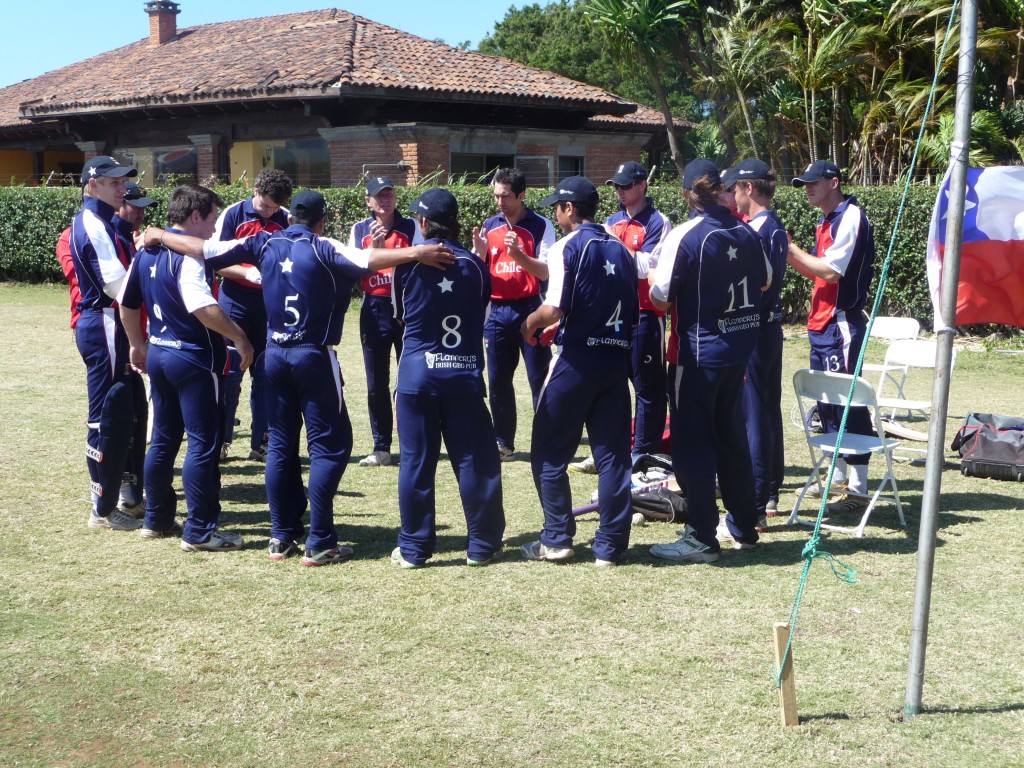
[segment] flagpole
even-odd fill
[[[976,57],[977,23],[977,0],[964,0],[961,12],[960,50],[955,113],[954,139],[951,146],[951,172],[941,284],[940,310],[943,328],[937,332],[936,366],[933,387],[919,538],[915,598],[910,639],[910,657],[907,677],[904,720],[908,720],[921,712],[921,705],[937,532],[938,512],[944,456],[953,345],[956,323],[955,319],[965,207],[967,172],[971,131],[973,76]]]

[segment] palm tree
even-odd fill
[[[707,74],[698,80],[698,86],[708,95],[725,86],[732,91],[745,124],[751,150],[755,156],[760,157],[751,106],[771,84],[773,76],[782,69],[783,61],[782,37],[795,31],[786,19],[777,15],[759,19],[758,9],[751,0],[740,0],[732,14],[726,15],[709,8],[708,15],[718,18],[722,23],[707,28],[709,46]]]
[[[674,120],[662,80],[663,68],[669,52],[678,39],[686,34],[685,14],[698,10],[696,0],[589,0],[584,10],[591,23],[602,29],[614,54],[624,67],[636,71],[645,71],[649,75],[664,117],[671,156],[681,178],[683,173],[683,165],[674,130]]]

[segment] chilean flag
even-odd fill
[[[968,168],[961,260],[955,325],[990,323],[1024,327],[1024,167],[993,167],[984,169]],[[940,314],[940,285],[947,224],[950,173],[943,180],[933,211],[927,250],[927,273],[935,314],[935,331],[944,327]]]

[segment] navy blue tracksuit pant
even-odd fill
[[[860,311],[851,314],[842,311],[821,331],[809,330],[810,354],[810,369],[852,374],[865,339],[866,322]],[[867,407],[852,407],[847,422],[847,432],[871,436],[874,432],[871,417]],[[819,403],[819,412],[823,428],[828,432],[838,432],[843,412],[842,407]],[[845,456],[847,463],[853,465],[869,463],[870,454]]]
[[[515,371],[522,354],[535,408],[552,356],[550,347],[540,345],[530,346],[524,342],[520,330],[527,316],[541,305],[539,296],[515,301],[491,301],[484,329],[489,400],[497,443],[514,450],[517,427],[517,411],[513,381]]]
[[[634,421],[633,455],[660,453],[666,420],[667,404],[667,378],[665,354],[665,319],[654,311],[640,311],[640,320],[633,333],[632,359],[632,377],[636,401]]]
[[[442,437],[458,482],[467,527],[467,558],[475,560],[487,560],[500,550],[505,527],[500,466],[491,418],[481,396],[463,394],[439,395],[427,393],[410,394],[400,392],[396,395],[397,423],[400,446],[400,466],[398,488],[401,528],[398,541],[402,556],[408,562],[422,564],[434,554],[436,543],[435,481]]]
[[[395,318],[391,297],[368,294],[363,297],[360,313],[360,334],[367,384],[367,395],[370,425],[374,444],[373,450],[391,452],[394,422],[390,384],[390,362],[392,353],[398,360],[402,350],[402,328]]]
[[[780,323],[763,323],[760,327],[758,340],[747,366],[744,394],[744,410],[747,434],[754,475],[755,508],[758,516],[765,515],[768,500],[777,499],[784,472],[784,447],[781,405],[782,387],[782,359],[783,331]]]
[[[281,347],[269,342],[266,354],[267,399],[270,439],[265,477],[271,517],[271,537],[283,541],[301,540],[305,531],[303,517],[307,507],[307,498],[302,481],[298,447],[301,427],[305,420],[309,457],[309,495],[310,523],[305,548],[316,551],[333,549],[338,541],[333,512],[334,498],[351,454],[352,444],[352,428],[343,395],[341,372],[333,349],[314,345]]]
[[[689,524],[698,540],[715,551],[721,550],[716,534],[719,518],[715,489],[715,477],[719,481],[723,503],[728,513],[726,519],[730,532],[736,540],[751,543],[757,542],[753,474],[742,409],[745,365],[710,368],[681,364],[676,369],[676,409],[671,427],[673,470],[686,489]]]
[[[586,426],[593,456],[599,474],[598,488],[600,523],[593,546],[596,559],[615,561],[628,548],[631,518],[631,463],[629,450],[630,420],[629,376],[630,354],[628,350],[614,349],[599,350],[582,347],[566,347],[552,362],[549,375],[540,396],[534,421],[531,449],[532,470],[546,519],[539,539],[545,546],[560,548],[571,547],[576,531],[567,466],[574,455]]]
[[[155,530],[169,530],[174,523],[175,495],[172,487],[175,461],[186,431],[189,439],[181,473],[188,516],[181,540],[196,544],[206,542],[216,528],[221,510],[220,499],[221,480],[218,462],[221,420],[220,395],[222,376],[191,362],[180,353],[151,344],[148,351],[147,364],[152,392],[153,430],[145,464],[146,509],[145,526]]]

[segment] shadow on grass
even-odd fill
[[[1024,711],[1024,703],[1015,703],[995,706],[986,706],[964,707],[960,708],[954,707],[940,708],[926,707],[922,708],[921,715],[933,714],[938,715],[986,714],[996,714],[1008,712],[1013,712]]]

